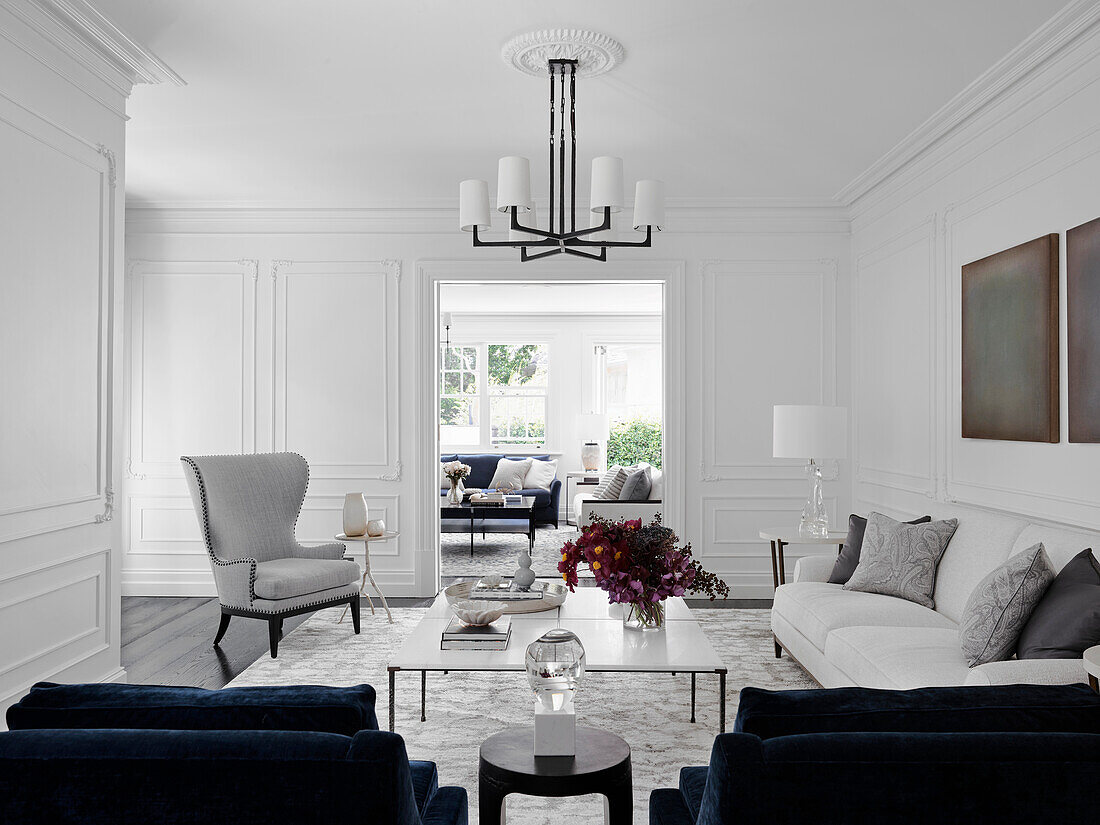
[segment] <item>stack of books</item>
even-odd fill
[[[491,491],[472,495],[470,499],[471,504],[479,506],[504,506],[504,495],[498,491]]]
[[[443,632],[441,642],[441,650],[483,650],[490,651],[507,649],[511,628],[511,621],[509,615],[505,615],[489,625],[479,626],[467,626],[456,617],[453,617]]]
[[[544,582],[535,581],[527,590],[518,588],[515,584],[493,588],[484,586],[479,583],[473,587],[468,597],[471,600],[496,601],[521,601],[542,599],[544,594]]]

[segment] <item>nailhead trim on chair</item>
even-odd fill
[[[332,596],[327,598],[299,605],[294,608],[295,610],[317,604],[325,604],[329,603],[334,599],[342,598],[339,596]],[[249,607],[256,612],[260,612],[275,615],[284,611],[273,611],[265,609],[261,609]],[[344,598],[355,594],[358,590],[358,586],[354,585],[347,585],[356,588],[347,594]]]
[[[255,598],[254,586],[258,563],[256,559],[246,558],[226,561],[219,558],[213,548],[209,525],[208,506],[205,485],[201,472],[194,460],[190,457],[184,456],[180,458],[187,462],[195,473],[199,489],[202,512],[202,522],[204,541],[209,557],[214,565],[226,567],[242,563],[249,563],[250,567],[249,584],[249,602],[248,609],[250,609]],[[234,605],[224,605],[228,607],[237,607]]]

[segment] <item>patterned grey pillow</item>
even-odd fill
[[[1056,575],[1043,546],[1039,543],[1012,557],[988,574],[977,586],[967,601],[959,628],[961,648],[971,667],[990,662],[1008,660],[1015,650],[1021,631]]]
[[[601,500],[618,500],[623,485],[627,477],[625,470],[619,465],[613,465],[603,475],[593,493],[593,498]]]
[[[935,609],[933,594],[937,567],[958,525],[957,518],[914,525],[902,523],[878,513],[870,513],[858,565],[843,589],[895,596]]]

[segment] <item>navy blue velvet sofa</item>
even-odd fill
[[[463,482],[466,488],[485,489],[490,485],[499,460],[505,458],[512,460],[519,460],[530,457],[536,460],[549,461],[551,456],[510,456],[495,454],[452,454],[440,456],[441,463],[458,460],[471,467],[471,475]],[[558,528],[560,490],[562,485],[560,479],[555,478],[548,490],[538,488],[516,491],[520,494],[534,497],[536,506],[534,513],[536,525],[551,525]],[[469,520],[445,520],[454,523],[450,527],[469,529]],[[449,488],[441,486],[441,494],[446,493]]]
[[[439,787],[435,763],[409,760],[401,736],[377,729],[373,687],[334,688],[318,686],[239,688],[211,691],[195,688],[101,684],[65,685],[41,683],[7,712],[8,732],[0,734],[0,823],[42,824],[147,822],[166,823],[230,822],[243,825],[282,823],[370,823],[402,825],[467,825],[468,796],[462,787]]]
[[[1083,821],[1095,815],[1100,798],[1100,697],[1083,685],[1050,686],[1018,685],[990,687],[957,687],[891,691],[856,688],[776,692],[744,688],[734,731],[715,738],[709,766],[681,769],[678,789],[658,789],[650,797],[650,825],[732,825],[934,823],[967,825]]]

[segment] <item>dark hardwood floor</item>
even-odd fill
[[[218,649],[212,643],[219,623],[220,611],[216,598],[166,597],[127,597],[122,599],[121,642],[121,659],[130,683],[184,685],[217,688],[224,686],[262,656],[269,655],[267,624],[263,621],[234,617]],[[287,619],[284,624],[284,636],[289,634],[313,614],[306,614]],[[424,599],[390,599],[391,606],[415,606],[424,604]]]
[[[121,659],[130,683],[180,685],[219,688],[224,686],[262,656],[269,655],[267,625],[262,621],[237,617],[233,619],[219,647],[215,648],[212,643],[219,622],[220,612],[216,598],[168,597],[127,597],[122,600],[122,636]],[[713,602],[692,599],[688,603],[693,607],[726,607],[769,608],[770,600],[730,600]],[[429,606],[431,599],[388,598],[391,607]],[[307,614],[287,619],[284,625],[284,637],[313,615]]]

